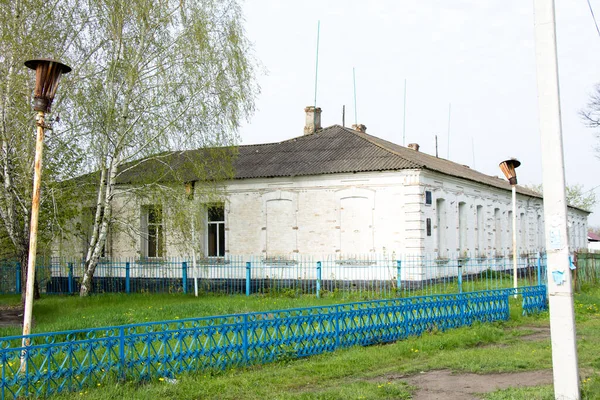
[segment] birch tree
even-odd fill
[[[85,296],[90,293],[94,273],[106,242],[109,226],[120,223],[113,213],[118,179],[133,169],[148,171],[141,193],[147,193],[149,184],[158,189],[169,189],[161,179],[161,173],[153,174],[156,165],[165,165],[168,171],[167,159],[178,153],[166,152],[198,147],[211,148],[232,145],[236,140],[236,131],[241,121],[253,111],[254,97],[258,90],[254,83],[255,63],[242,27],[243,20],[239,4],[234,0],[90,0],[88,9],[94,20],[80,35],[86,39],[80,45],[96,49],[85,64],[80,65],[81,77],[73,97],[73,125],[88,138],[86,152],[87,164],[96,171],[94,218],[90,242],[85,255],[85,270],[79,295]],[[139,185],[126,190],[139,190]],[[199,175],[203,168],[197,168]]]
[[[565,192],[567,203],[568,205],[580,208],[586,210],[590,210],[594,207],[597,202],[596,196],[593,190],[585,190],[582,184],[577,184],[569,185],[567,184],[565,188]],[[526,187],[542,195],[543,195],[543,188],[542,184],[533,184],[531,185],[526,185]]]
[[[25,284],[29,237],[35,132],[34,114],[31,107],[34,81],[34,74],[23,66],[24,61],[31,58],[50,57],[64,59],[72,45],[78,28],[84,24],[77,0],[0,0],[0,138],[0,178],[2,182],[0,189],[0,229],[7,237],[3,244],[9,247],[2,249],[4,256],[18,259],[21,265],[22,288]],[[39,237],[40,249],[52,233],[48,221],[54,219],[52,201],[63,193],[54,191],[54,181],[70,175],[77,166],[75,144],[71,139],[65,140],[65,133],[61,125],[49,119],[49,123],[54,128],[47,136],[45,153],[42,191],[46,196],[42,197]],[[58,98],[53,110],[60,111],[62,107]]]

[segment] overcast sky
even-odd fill
[[[422,151],[435,155],[435,135],[438,135],[440,156],[464,164],[490,175],[502,175],[497,163],[507,158],[516,157],[523,163],[518,171],[519,184],[542,183],[535,69],[533,0],[404,0],[400,1],[314,0],[294,1],[272,0],[246,0],[244,7],[247,34],[265,71],[258,77],[262,90],[257,102],[257,112],[240,131],[243,144],[275,142],[302,135],[305,106],[314,104],[317,25],[320,19],[320,40],[317,103],[323,109],[322,126],[341,124],[342,105],[346,105],[346,126],[354,123],[353,67],[356,74],[357,122],[367,125],[368,133],[402,145],[404,81],[407,82],[406,120],[406,143],[419,142]],[[582,122],[578,113],[586,104],[595,84],[600,83],[600,37],[596,31],[586,0],[556,0],[557,28],[566,178],[569,184],[583,184],[587,190],[600,185],[600,162],[594,149],[600,142]],[[600,204],[589,219],[590,225],[600,226]],[[450,145],[448,150],[448,128],[449,104],[451,104]],[[591,0],[594,10],[600,16],[600,0]],[[595,191],[600,199],[600,188]]]

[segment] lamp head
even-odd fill
[[[195,182],[193,181],[188,181],[190,182],[185,182],[185,192],[187,196],[188,199],[191,200],[194,198],[194,194]]]
[[[49,59],[34,59],[24,62],[25,66],[36,71],[36,81],[34,93],[34,110],[38,111],[49,112],[59,83],[62,75],[70,72],[72,68],[55,60]]]
[[[515,158],[511,158],[500,163],[499,166],[511,185],[517,185],[517,177],[515,169],[519,167],[522,164]]]

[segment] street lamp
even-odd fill
[[[34,176],[32,199],[28,261],[23,329],[23,348],[27,347],[30,341],[28,336],[31,330],[32,311],[35,273],[39,208],[43,144],[45,125],[45,114],[49,112],[62,75],[70,72],[71,68],[55,60],[47,59],[35,59],[24,62],[25,66],[36,71],[36,82],[34,92],[34,102],[33,107],[37,114],[37,131],[35,153]],[[26,350],[23,350],[21,358],[21,371],[24,372],[26,367]]]
[[[517,159],[511,158],[500,163],[499,166],[502,171],[509,182],[512,188],[512,241],[513,263],[513,285],[515,289],[514,297],[517,298],[516,290],[518,286],[517,271],[517,248],[516,225],[516,191],[517,179],[516,170],[521,164]]]

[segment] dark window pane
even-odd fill
[[[208,209],[208,220],[211,221],[224,221],[224,208],[221,204],[221,206],[213,206]]]
[[[148,252],[147,256],[150,257],[157,257],[157,234],[157,230],[156,226],[149,226],[148,229]]]
[[[209,224],[208,227],[208,255],[211,256],[217,256],[217,225],[215,224]]]
[[[163,252],[163,242],[164,240],[163,229],[162,225],[158,225],[157,228],[157,246],[156,257],[161,257],[164,255]]]
[[[431,218],[427,218],[426,221],[426,228],[427,236],[431,236]]]
[[[427,205],[431,205],[432,203],[432,192],[430,191],[425,191],[425,197],[426,197],[425,201]]]
[[[157,206],[153,206],[148,209],[148,223],[151,224],[161,224],[162,222],[162,211],[161,207]]]
[[[225,229],[224,223],[218,224],[219,226],[219,256],[224,256],[225,254]]]

